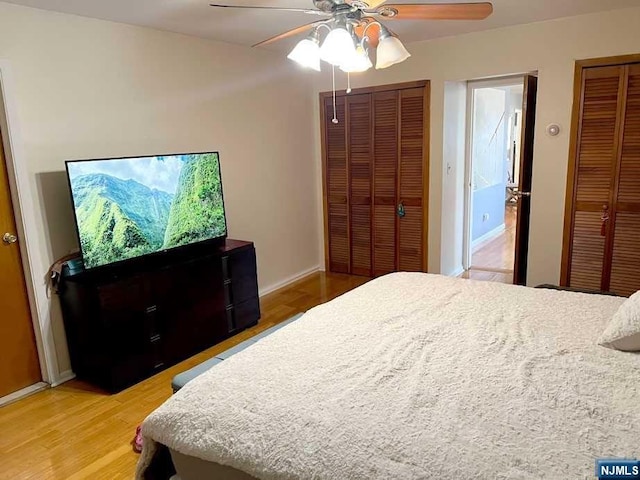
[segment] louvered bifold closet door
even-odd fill
[[[414,88],[400,91],[399,135],[400,139],[399,152],[399,165],[398,186],[399,202],[404,212],[404,216],[400,216],[398,223],[398,266],[400,271],[425,271],[425,258],[423,250],[426,236],[425,216],[426,202],[424,196],[425,173],[423,169],[425,162],[424,140],[425,124],[424,88]]]
[[[581,108],[574,189],[568,284],[573,287],[596,290],[605,289],[604,280],[606,238],[610,228],[610,222],[602,222],[603,215],[611,214],[611,195],[614,185],[614,175],[617,157],[617,137],[619,133],[618,111],[622,96],[623,67],[599,67],[584,70],[582,91]]]
[[[427,185],[428,93],[428,82],[423,81],[397,85],[366,88],[347,94],[341,92],[336,95],[337,107],[337,124],[334,120],[333,93],[321,93],[325,234],[326,267],[329,271],[367,276],[378,276],[397,271],[425,271],[427,251],[426,241]]]
[[[399,153],[398,146],[398,133],[399,93],[395,91],[373,93],[374,143],[374,209],[373,213],[374,275],[378,276],[397,271],[397,215],[396,210],[398,178],[397,174]]]
[[[626,93],[623,103],[621,116],[622,120],[621,145],[619,151],[619,160],[617,176],[618,180],[615,194],[616,200],[612,219],[614,226],[613,238],[611,244],[611,262],[609,290],[621,295],[629,296],[640,289],[640,64],[625,66],[625,89]]]
[[[333,123],[333,107],[330,99],[325,100],[324,121],[326,168],[327,172],[325,177],[328,242],[328,249],[330,262],[329,269],[334,272],[345,273],[350,273],[350,255],[349,196],[349,174],[347,154],[347,143],[345,123],[345,98],[337,98],[336,103],[336,116],[339,123]]]
[[[372,225],[372,163],[373,159],[371,95],[365,93],[361,95],[350,95],[346,97],[347,109],[348,152],[350,187],[350,198],[351,260],[351,273],[357,275],[372,276],[372,250],[371,245]]]

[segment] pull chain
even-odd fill
[[[347,87],[346,92],[347,94],[351,93],[352,88],[351,90],[350,76],[350,72],[347,72]]]
[[[339,122],[337,116],[336,97],[335,76],[335,66],[332,65],[332,83],[333,105],[333,116],[332,123],[334,124],[338,124]]]

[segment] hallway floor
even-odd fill
[[[516,207],[509,205],[505,211],[505,230],[500,235],[477,246],[472,255],[472,268],[463,274],[461,278],[468,278],[478,280],[489,281],[512,284],[513,282],[513,269],[515,257],[515,240],[517,213]]]

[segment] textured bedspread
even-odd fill
[[[399,273],[380,278],[306,313],[301,319],[220,364],[187,385],[144,421],[145,444],[140,471],[159,442],[179,452],[240,469],[260,479],[557,479],[593,478],[596,457],[640,457],[640,355],[605,349],[595,343],[623,299],[479,282],[422,274]]]

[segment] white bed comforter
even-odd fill
[[[640,355],[605,349],[595,343],[623,299],[537,289],[419,274],[399,273],[379,278],[326,304],[314,308],[297,321],[220,364],[187,385],[147,418],[143,426],[146,445],[138,471],[143,470],[158,442],[185,454],[233,467],[261,479],[581,479],[594,477],[594,460],[599,457],[640,457]]]

